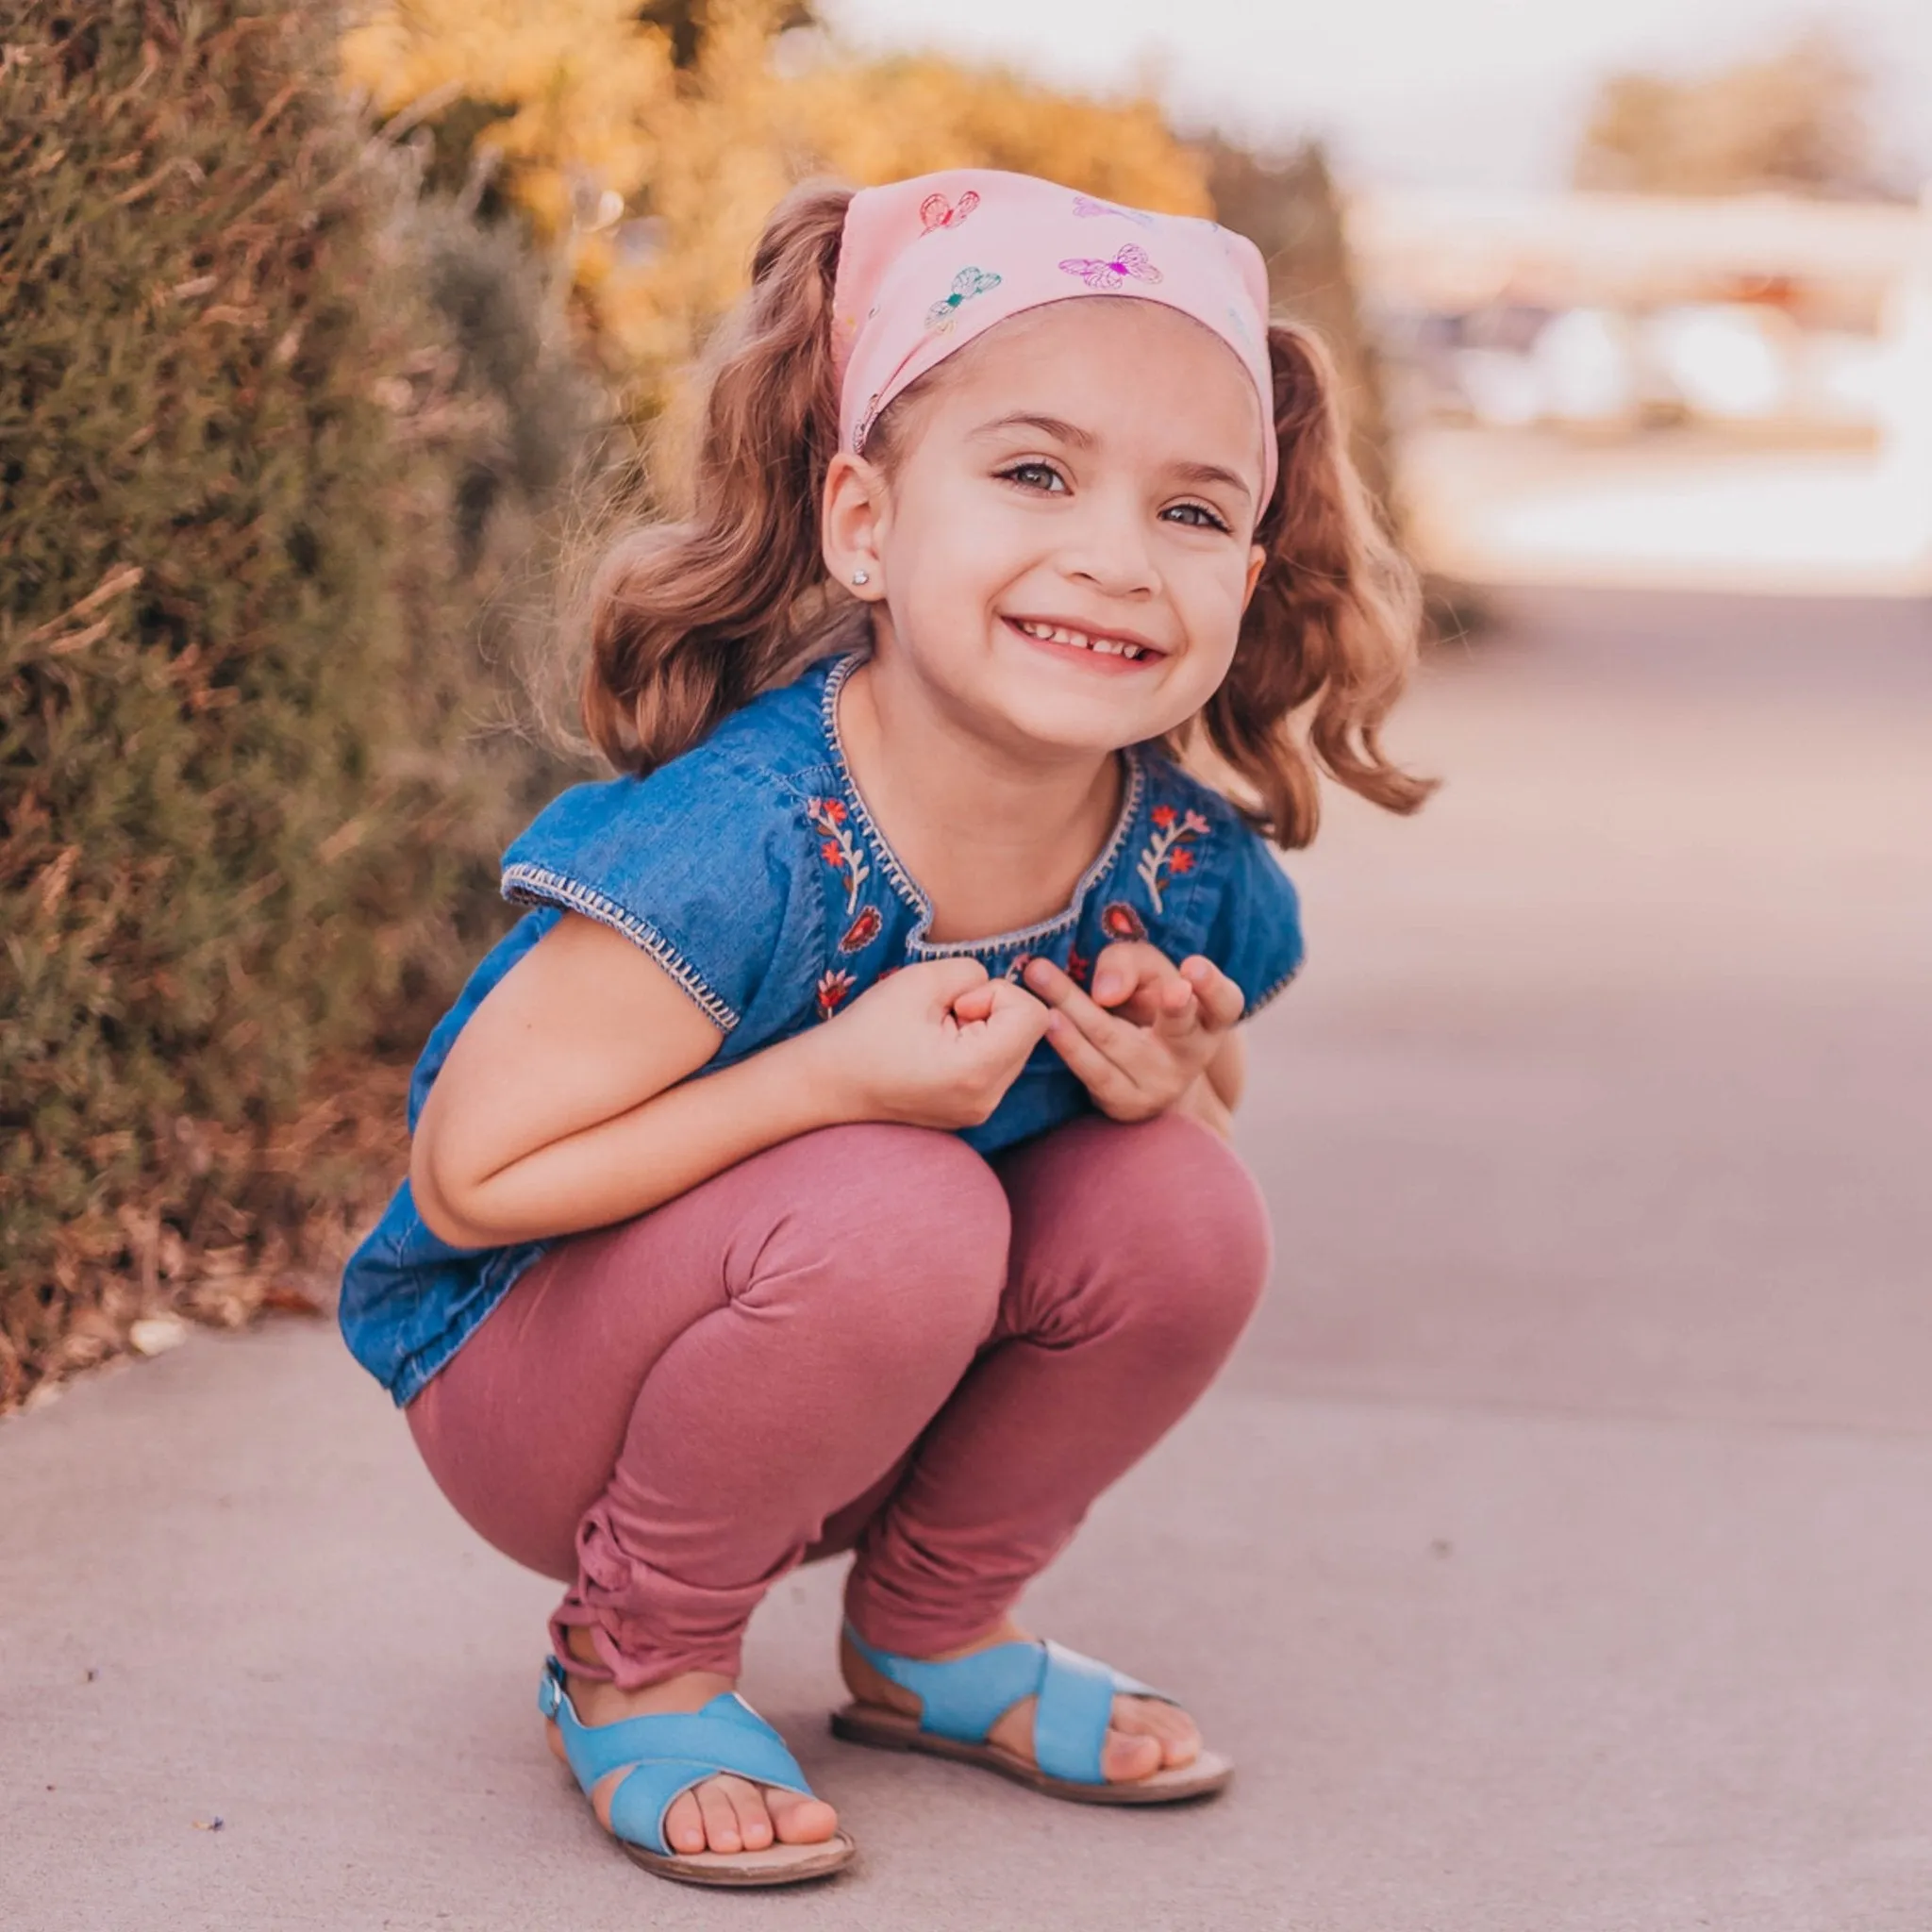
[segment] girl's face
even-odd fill
[[[1194,714],[1225,677],[1264,552],[1252,541],[1263,475],[1262,416],[1252,382],[1229,349],[1191,319],[1148,301],[1099,298],[1059,302],[1012,317],[940,366],[931,384],[893,413],[891,472],[841,453],[827,474],[824,524],[826,561],[841,583],[867,571],[883,669],[912,675],[951,715],[994,741],[1058,752],[1105,752],[1160,735]]]

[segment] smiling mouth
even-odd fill
[[[1067,625],[1008,616],[1005,621],[1029,639],[1133,662],[1158,658],[1166,654],[1142,642],[1113,635],[1090,632]]]

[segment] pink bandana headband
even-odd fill
[[[1163,304],[1198,321],[1227,344],[1250,374],[1261,409],[1265,504],[1273,493],[1276,470],[1272,375],[1266,342],[1268,294],[1263,260],[1253,242],[1208,221],[1119,207],[1031,176],[991,170],[959,168],[857,192],[845,216],[834,298],[834,352],[841,383],[841,445],[857,454],[880,412],[914,379],[1001,321],[1027,308],[1090,294],[1132,296]]]

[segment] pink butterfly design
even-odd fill
[[[1076,217],[1089,218],[1116,215],[1147,228],[1154,227],[1154,217],[1142,210],[1127,208],[1081,194],[1074,198],[1074,212]]]
[[[1159,284],[1164,278],[1141,248],[1134,244],[1125,244],[1118,249],[1111,259],[1066,258],[1058,265],[1064,272],[1080,276],[1091,290],[1105,291],[1119,290],[1127,278],[1152,284]]]
[[[958,226],[966,220],[979,204],[980,197],[976,192],[969,190],[962,193],[957,204],[951,203],[944,194],[936,192],[927,196],[922,203],[920,208],[923,231],[928,233],[941,228]]]

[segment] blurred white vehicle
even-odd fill
[[[1790,405],[1795,370],[1795,332],[1790,319],[1778,311],[1743,304],[1687,304],[1662,309],[1647,318],[1641,329],[1646,358],[1692,415],[1720,420],[1761,420],[1780,414]]]

